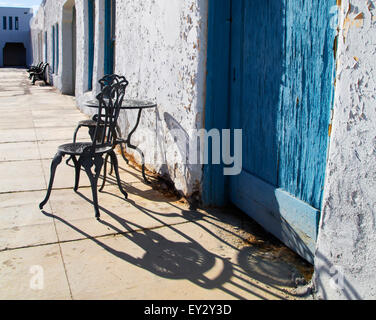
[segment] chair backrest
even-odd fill
[[[113,147],[115,146],[116,138],[116,126],[120,111],[121,106],[125,95],[125,90],[129,83],[124,77],[120,77],[120,79],[112,82],[111,84],[103,85],[101,92],[97,97],[99,104],[96,129],[95,132],[91,152],[95,152],[96,148],[112,146]]]
[[[124,76],[120,76],[116,74],[107,74],[109,75],[105,75],[101,80],[100,78],[99,82],[101,90],[103,90],[104,87],[117,83],[127,82],[126,78]]]
[[[43,74],[46,72],[46,69],[49,64],[47,63],[46,63],[42,65],[41,68],[40,73]]]
[[[105,75],[102,79],[99,80],[100,87],[101,85],[101,90],[106,86],[111,85],[114,83],[119,83],[125,80],[126,82],[126,80],[124,76],[120,76],[116,74],[107,74],[109,75]]]

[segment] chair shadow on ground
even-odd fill
[[[111,192],[105,191],[101,193],[126,201],[142,213],[153,219],[163,227],[181,237],[183,241],[172,241],[156,232],[128,220],[100,206],[100,210],[120,224],[123,230],[107,221],[99,221],[105,226],[134,243],[146,252],[142,258],[136,258],[126,252],[126,248],[122,251],[115,250],[103,241],[88,234],[71,223],[56,215],[43,211],[46,216],[56,219],[77,232],[87,239],[89,239],[111,254],[125,261],[150,272],[162,278],[180,280],[185,279],[202,288],[209,290],[218,289],[234,298],[244,300],[247,296],[252,295],[260,299],[265,299],[264,294],[271,296],[277,299],[285,299],[287,294],[292,294],[279,286],[294,287],[294,283],[292,279],[291,266],[287,265],[281,273],[278,269],[282,264],[267,259],[263,260],[255,256],[257,268],[249,264],[249,250],[241,250],[225,239],[209,229],[209,225],[221,230],[230,236],[240,238],[236,233],[223,227],[220,223],[229,223],[228,219],[211,215],[205,215],[199,212],[180,208],[171,202],[167,202],[176,209],[176,213],[167,213],[159,212],[144,207],[131,200],[127,200]],[[182,231],[178,226],[189,222],[197,226],[204,232],[218,240],[223,244],[237,251],[237,262],[233,262],[229,259],[208,251],[204,246]],[[152,190],[144,191],[140,190],[136,191],[126,184],[127,192],[154,201],[158,201],[155,195],[158,191]],[[185,219],[176,226],[164,222],[158,217],[171,218],[179,217]],[[78,191],[77,194],[86,201],[93,203],[90,199]],[[258,285],[257,281],[262,282],[265,286]],[[163,195],[160,201],[166,202]]]

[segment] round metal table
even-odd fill
[[[133,129],[129,133],[127,138],[125,139],[120,138],[120,130],[117,125],[117,129],[119,136],[116,141],[116,145],[120,145],[122,156],[125,161],[129,163],[128,158],[127,160],[124,153],[123,144],[124,144],[128,147],[137,151],[141,155],[142,161],[142,173],[145,183],[150,184],[150,183],[147,179],[145,172],[145,160],[144,153],[136,146],[131,143],[131,137],[136,131],[139,125],[141,119],[142,111],[146,109],[152,109],[157,107],[157,104],[153,102],[145,100],[133,99],[124,99],[121,107],[119,108],[122,110],[138,110],[138,114],[136,123]],[[84,103],[86,107],[93,108],[99,108],[99,100],[89,100]],[[103,190],[106,180],[106,171],[107,157],[105,163],[105,171],[102,186],[100,190]]]
[[[157,104],[153,102],[147,100],[133,99],[124,99],[122,104],[121,109],[142,110],[145,109],[156,108]],[[99,107],[98,100],[90,100],[83,103],[88,107],[93,108],[97,108]]]

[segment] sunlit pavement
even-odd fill
[[[255,224],[250,218],[233,208],[217,210],[190,210],[187,203],[167,193],[162,193],[143,183],[140,171],[129,166],[118,156],[123,186],[129,194],[129,200],[125,200],[111,177],[103,193],[98,193],[102,219],[99,223],[95,218],[89,181],[82,171],[79,192],[73,192],[74,178],[74,169],[63,162],[57,169],[54,187],[50,200],[42,212],[38,206],[45,196],[51,160],[60,144],[71,142],[77,121],[88,118],[76,108],[74,98],[60,94],[52,87],[41,85],[32,86],[24,69],[0,69],[0,231],[0,299],[110,299],[145,300],[299,299],[294,293],[297,284],[303,284],[311,275],[311,267]],[[87,129],[81,129],[77,138],[81,141],[89,141]]]

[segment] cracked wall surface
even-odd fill
[[[337,75],[331,141],[320,230],[316,255],[314,281],[318,297],[324,299],[372,299],[376,297],[376,280],[375,276],[376,266],[376,172],[375,167],[376,145],[376,58],[376,1],[355,0],[338,1],[340,6],[339,33],[337,57]]]

